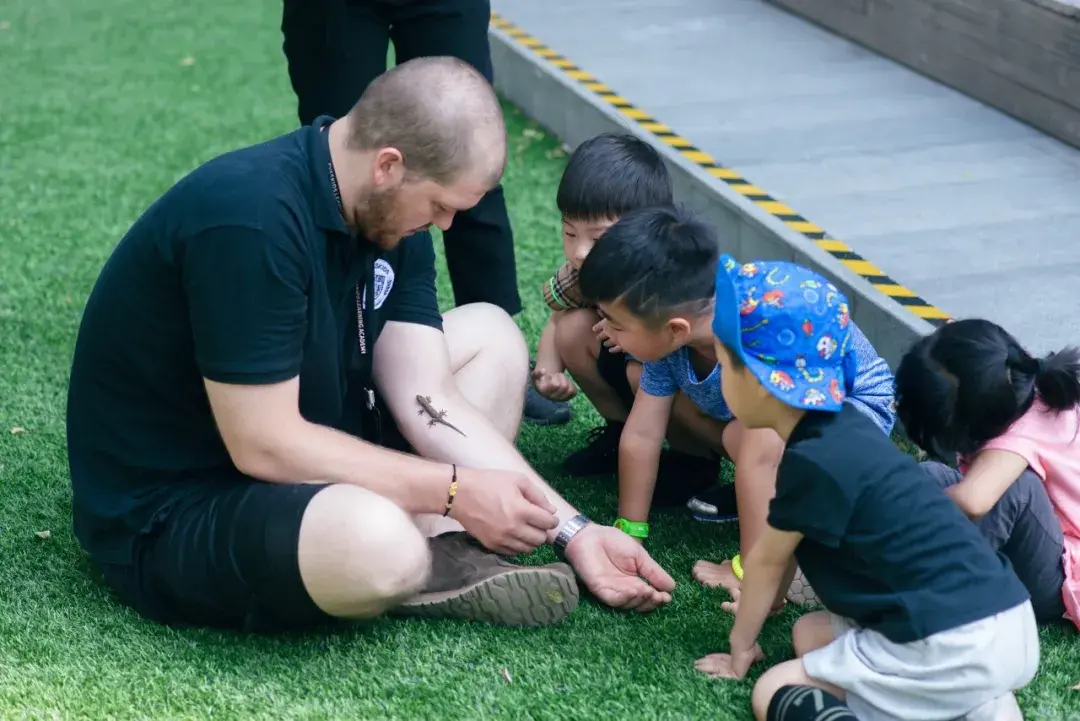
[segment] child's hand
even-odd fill
[[[574,383],[564,373],[552,374],[547,373],[545,369],[538,367],[532,371],[532,380],[535,388],[541,395],[550,400],[558,402],[568,401],[574,397],[578,391]]]
[[[603,346],[608,348],[609,352],[615,353],[622,352],[622,348],[619,346],[610,344],[610,337],[606,330],[605,324],[606,320],[602,319],[592,327],[592,331],[597,334],[597,338]]]
[[[738,593],[741,588],[741,583],[734,573],[730,559],[718,564],[702,560],[695,563],[692,572],[694,579],[706,586],[711,588],[722,587],[734,595]]]
[[[711,588],[722,587],[730,594],[732,600],[721,604],[722,609],[732,614],[737,614],[741,592],[741,582],[734,574],[730,560],[726,560],[721,563],[717,564],[706,561],[698,561],[694,566],[692,572],[694,579],[706,586]],[[770,616],[777,614],[785,608],[786,601],[770,610]]]
[[[745,677],[750,667],[753,663],[765,660],[765,657],[759,645],[755,643],[750,649],[738,649],[732,648],[730,654],[719,653],[711,654],[695,661],[695,669],[707,675],[718,678],[741,679]]]

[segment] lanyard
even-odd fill
[[[369,273],[366,268],[362,278],[358,279],[355,286],[358,350],[360,354],[360,377],[366,380],[370,374],[370,363],[364,317],[364,307],[373,307],[374,297],[374,263]],[[340,211],[343,217],[345,213],[337,179],[332,162],[328,161],[328,168],[332,189]],[[375,399],[373,390],[365,385],[364,389],[366,406],[369,411],[374,409]],[[366,299],[362,287],[366,290]]]

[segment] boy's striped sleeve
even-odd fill
[[[568,261],[543,285],[543,294],[546,304],[554,311],[562,311],[586,307],[579,290],[578,281],[578,270]]]

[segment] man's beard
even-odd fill
[[[394,249],[402,239],[402,232],[397,221],[396,209],[400,190],[396,188],[376,191],[362,203],[358,203],[357,219],[358,229],[363,236],[384,250]]]

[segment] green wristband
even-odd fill
[[[649,533],[649,524],[646,522],[633,522],[620,517],[614,522],[614,527],[633,537],[643,539],[648,537]]]

